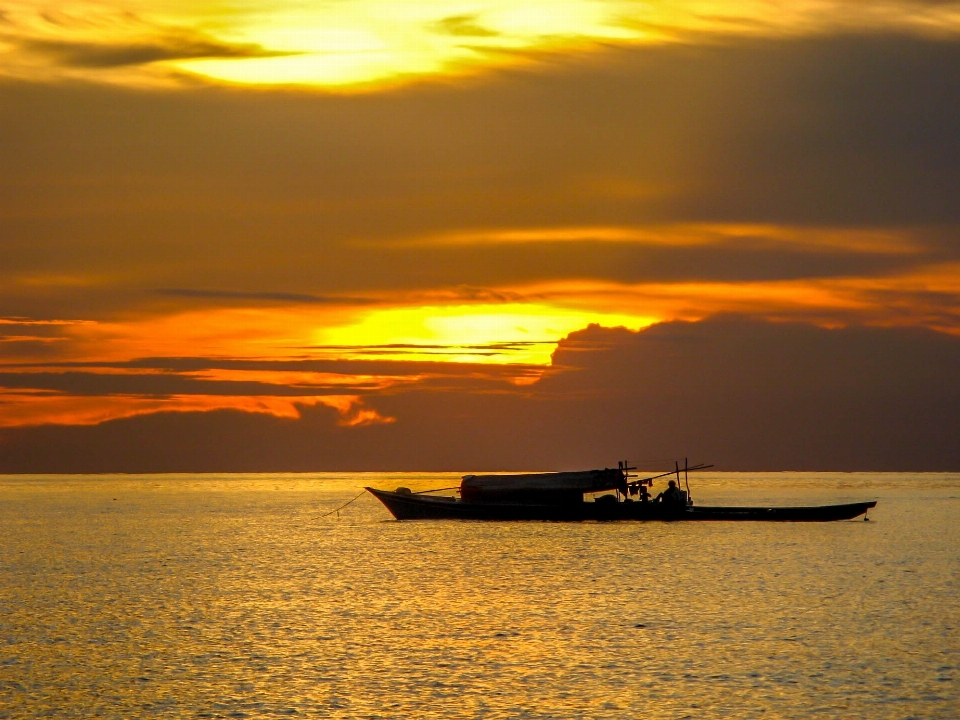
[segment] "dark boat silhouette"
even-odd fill
[[[618,468],[577,472],[500,475],[465,475],[458,489],[460,497],[428,495],[430,491],[415,493],[406,488],[389,491],[366,487],[398,520],[445,519],[481,520],[600,521],[632,520],[689,521],[752,521],[819,522],[851,519],[863,515],[876,505],[875,501],[819,506],[777,507],[695,506],[689,496],[689,483],[686,492],[679,490],[680,473],[712,467],[707,465],[676,467],[675,471],[634,481],[627,463],[620,463]],[[645,490],[657,478],[675,474],[678,478],[673,499],[659,502],[648,500]],[[583,495],[611,491],[615,491],[587,502]]]

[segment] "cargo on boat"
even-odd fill
[[[625,495],[628,491],[624,472],[618,468],[575,472],[487,475],[467,475],[463,477],[459,489],[460,496],[463,502],[556,504],[579,503],[585,494],[614,490],[621,490]]]
[[[653,520],[672,521],[764,521],[819,522],[851,519],[863,515],[877,503],[870,501],[825,506],[761,507],[695,506],[690,495],[688,472],[713,467],[705,464],[681,467],[677,462],[673,471],[641,479],[631,474],[632,467],[622,461],[617,468],[572,472],[483,475],[465,475],[456,491],[460,496],[436,496],[427,491],[415,493],[405,487],[390,491],[366,487],[390,512],[397,520],[435,519],[575,521]],[[655,479],[676,475],[665,492],[652,499],[647,490]],[[684,477],[685,491],[679,488],[681,473]],[[590,500],[585,499],[585,495],[595,496]]]

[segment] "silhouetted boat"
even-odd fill
[[[738,521],[820,522],[851,519],[863,515],[876,505],[876,501],[821,506],[765,507],[694,506],[688,492],[678,491],[674,502],[637,501],[631,495],[645,496],[644,486],[650,486],[653,479],[675,474],[679,483],[681,471],[705,469],[708,465],[678,468],[672,472],[632,482],[627,463],[620,463],[620,468],[577,472],[504,475],[465,475],[458,490],[461,497],[437,496],[413,492],[406,488],[389,491],[366,487],[368,491],[381,501],[397,520],[432,519],[579,521],[591,520]],[[583,495],[614,490],[616,495],[602,495],[591,501],[586,501]]]

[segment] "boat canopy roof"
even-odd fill
[[[624,486],[624,474],[618,468],[572,472],[536,473],[485,475],[467,475],[462,477],[461,488],[461,496],[523,492],[527,493],[538,492],[590,493],[614,489]]]

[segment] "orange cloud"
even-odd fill
[[[376,390],[384,390],[399,384],[415,383],[423,378],[419,375],[394,376],[362,374],[349,374],[325,372],[233,369],[227,368],[212,368],[203,370],[182,372],[181,375],[201,380],[208,380],[226,382],[254,382],[291,388],[338,387],[362,388],[367,391]]]
[[[603,282],[555,282],[526,287],[525,291],[557,305],[571,304],[583,309],[617,307],[623,313],[647,314],[661,320],[698,320],[721,313],[738,313],[773,319],[792,319],[827,326],[834,326],[859,323],[880,326],[919,326],[960,335],[960,264],[946,263],[891,277],[850,277],[748,282],[690,282],[622,284]]]
[[[274,307],[214,307],[105,322],[38,322],[7,319],[4,328],[34,327],[28,334],[0,330],[6,363],[48,365],[51,356],[33,345],[56,346],[55,360],[106,363],[149,357],[195,357],[282,360],[362,358],[499,363],[548,364],[554,343],[571,332],[592,323],[637,329],[658,321],[700,319],[719,313],[742,313],[771,318],[788,318],[826,324],[918,325],[953,333],[960,333],[960,263],[941,263],[890,276],[809,278],[782,280],[691,281],[622,283],[599,280],[561,280],[494,289],[472,301],[460,294],[441,291],[395,295],[393,303],[356,307],[301,305]],[[382,390],[415,378],[378,375],[218,368],[192,371],[189,377],[219,381],[248,381],[301,388],[335,386]],[[884,241],[886,234],[854,234],[854,240],[870,244]]]
[[[243,412],[267,414],[282,418],[299,419],[301,406],[323,405],[336,409],[340,416],[339,425],[354,426],[394,422],[395,418],[382,416],[375,410],[365,407],[359,396],[319,396],[297,397],[271,396],[179,395],[160,397],[133,395],[80,396],[41,391],[14,391],[0,389],[0,427],[19,427],[49,424],[72,425],[94,425],[113,420],[160,412],[205,412],[217,410],[235,410]]]
[[[754,242],[811,250],[839,250],[862,253],[912,254],[923,249],[914,231],[889,228],[810,227],[741,222],[737,223],[681,223],[635,226],[568,226],[450,231],[441,234],[410,238],[392,244],[401,246],[414,247],[568,242],[629,243],[641,245],[669,247],[689,247]]]
[[[282,307],[207,308],[150,315],[118,321],[105,321],[64,328],[63,332],[71,341],[71,349],[62,359],[121,361],[139,357],[167,357],[206,356],[254,358],[305,357],[313,344],[312,335],[316,327],[347,320],[356,312],[340,308],[293,305]]]

